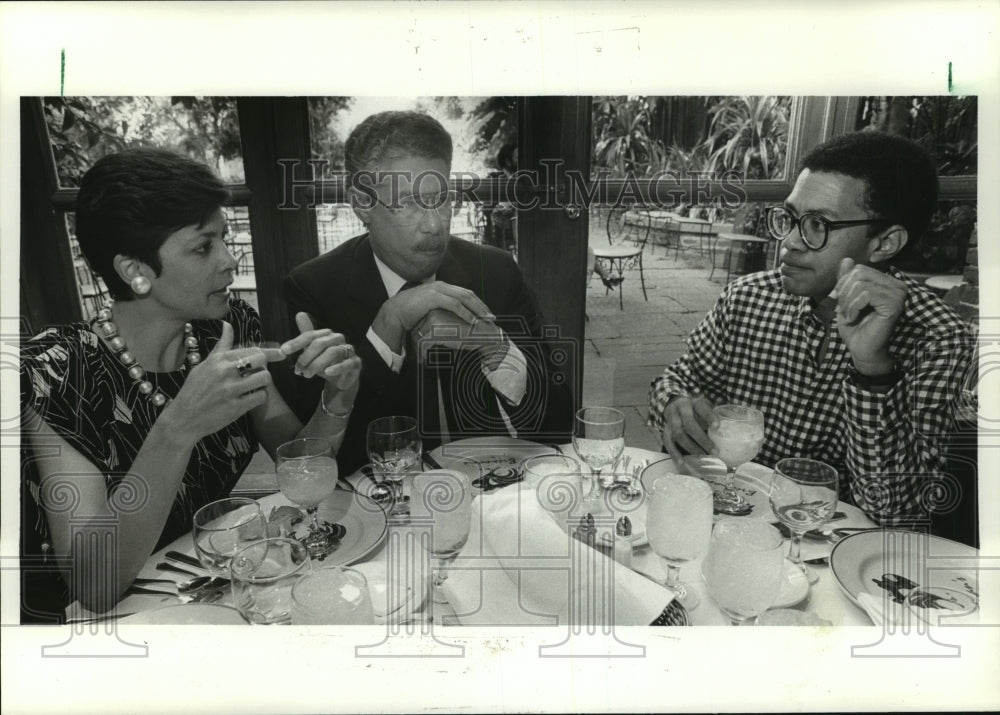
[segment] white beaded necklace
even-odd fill
[[[129,375],[138,385],[139,391],[148,398],[153,405],[157,407],[163,406],[169,402],[169,398],[157,389],[153,387],[152,383],[145,379],[145,370],[132,354],[128,351],[128,347],[117,326],[113,321],[113,314],[112,309],[113,301],[109,301],[98,313],[96,320],[98,328],[116,354],[119,361],[127,370]],[[191,368],[201,362],[198,340],[193,334],[193,329],[191,323],[185,323],[184,327],[186,355],[185,361]]]

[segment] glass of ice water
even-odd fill
[[[584,407],[576,412],[573,440],[574,449],[579,457],[590,467],[592,474],[592,483],[588,493],[591,499],[599,494],[597,487],[610,488],[615,483],[613,474],[604,475],[604,469],[613,468],[624,451],[625,443],[625,415],[617,409],[605,407]]]
[[[367,581],[362,573],[351,568],[330,567],[314,570],[304,574],[293,583],[291,590],[291,625],[368,625],[374,623],[374,613]]]
[[[340,543],[334,537],[334,529],[329,523],[320,520],[317,513],[318,505],[336,490],[338,474],[337,462],[332,455],[332,445],[328,440],[319,438],[300,438],[281,444],[276,451],[276,471],[279,488],[287,499],[303,508],[309,520],[308,532],[301,539],[313,558],[320,559],[333,551]]]
[[[712,528],[713,506],[713,490],[705,481],[689,476],[669,474],[657,479],[650,494],[646,524],[647,535],[651,547],[667,563],[668,573],[665,585],[672,591],[683,606],[689,610],[697,606],[700,600],[696,592],[688,585],[679,581],[679,564],[703,556],[707,551]]]
[[[717,605],[736,625],[767,610],[779,595],[784,569],[784,551],[781,533],[773,526],[757,518],[722,518],[715,524],[709,544],[708,552],[702,563],[702,574],[709,593]]]
[[[716,407],[713,411],[714,420],[709,429],[708,435],[718,451],[718,456],[727,466],[727,478],[725,487],[715,494],[714,508],[716,512],[732,515],[747,515],[751,509],[749,502],[734,489],[736,468],[754,459],[761,449],[764,439],[764,416],[762,412],[752,407],[730,404]]]
[[[820,461],[803,458],[785,458],[776,463],[773,473],[770,492],[770,504],[773,512],[780,522],[787,526],[792,535],[789,550],[789,559],[803,570],[811,584],[818,581],[817,574],[800,560],[800,545],[803,534],[807,531],[821,527],[832,517],[838,503],[838,470]]]

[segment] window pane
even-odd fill
[[[133,146],[151,146],[174,149],[210,166],[228,183],[243,183],[244,177],[237,112],[235,99],[222,97],[44,97],[43,104],[60,186],[77,187],[81,177],[92,164],[105,155]]]
[[[870,96],[861,98],[856,125],[857,130],[872,129],[900,135],[914,140],[931,153],[941,176],[973,175],[977,173],[978,133],[977,97],[931,96]]]
[[[612,178],[647,177],[661,171],[722,173],[733,170],[746,180],[784,179],[791,101],[790,96],[742,96],[738,97],[680,96],[652,97],[598,96],[593,99],[593,175],[596,179],[602,171]]]

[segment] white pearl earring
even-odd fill
[[[151,284],[149,280],[143,276],[140,275],[133,278],[130,283],[132,290],[139,295],[145,295],[151,290]]]

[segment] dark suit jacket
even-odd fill
[[[354,238],[293,270],[284,282],[285,294],[292,315],[302,310],[314,317],[317,327],[325,327],[344,334],[363,361],[360,391],[337,459],[342,473],[349,474],[368,461],[365,442],[368,423],[377,417],[397,414],[417,416],[426,450],[440,444],[435,380],[428,380],[429,369],[417,367],[413,346],[408,346],[403,369],[397,374],[390,369],[365,337],[381,305],[388,299],[367,233]],[[518,406],[504,405],[519,437],[552,443],[566,441],[572,425],[571,372],[575,348],[552,352],[541,336],[541,320],[533,298],[514,260],[504,251],[452,238],[435,278],[473,291],[497,317],[497,322],[524,354],[529,366],[526,394]],[[479,357],[471,351],[446,351],[424,362],[437,364],[450,438],[455,439],[476,436],[508,434],[496,402],[497,394],[482,375]],[[292,406],[304,421],[317,407],[322,380],[300,381]]]

